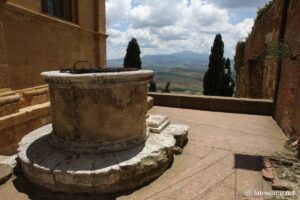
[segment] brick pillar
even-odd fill
[[[4,36],[4,29],[3,24],[0,20],[0,89],[9,87],[8,76],[8,68],[6,52]]]

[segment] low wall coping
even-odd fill
[[[213,96],[195,95],[181,94],[167,93],[157,93],[149,92],[149,96],[154,97],[154,105],[159,106],[182,108],[202,110],[222,112],[239,113],[249,114],[266,115],[272,115],[274,108],[274,104],[272,100],[262,99],[252,99],[244,98],[224,97]]]

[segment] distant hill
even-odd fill
[[[194,94],[201,94],[203,90],[203,81],[204,75],[208,68],[209,54],[201,54],[189,51],[183,51],[178,53],[170,54],[146,55],[142,57],[142,69],[150,69],[155,72],[154,81],[156,82],[158,91],[162,91],[164,88],[167,82],[171,82],[170,88],[171,92],[185,93]],[[108,66],[113,67],[118,67],[123,66],[123,58],[121,59],[116,59],[108,60]],[[235,79],[235,73],[232,67],[232,75]]]
[[[202,54],[197,53],[189,51],[182,51],[182,52],[171,54],[146,55],[141,58],[142,60],[142,64],[143,68],[147,68],[154,69],[158,67],[161,68],[171,68],[176,67],[192,69],[205,70],[207,69],[207,67],[209,59],[209,55],[204,53]],[[108,65],[114,67],[123,65],[123,58],[119,59],[116,59],[108,60]]]

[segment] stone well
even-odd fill
[[[49,85],[51,106],[53,122],[53,131],[50,138],[50,143],[59,148],[63,148],[69,151],[86,152],[107,152],[124,150],[145,142],[149,132],[146,126],[147,102],[147,83],[153,78],[153,72],[149,70],[141,70],[131,72],[86,74],[74,75],[74,74],[55,72],[46,72],[41,74]]]
[[[160,176],[172,163],[174,150],[180,150],[186,142],[189,127],[182,125],[171,124],[166,116],[150,116],[146,119],[147,111],[147,83],[153,78],[153,72],[149,70],[137,70],[139,71],[78,74],[62,73],[57,71],[41,73],[45,80],[49,84],[52,119],[53,123],[36,130],[25,136],[19,144],[18,157],[21,163],[23,173],[31,182],[40,187],[57,192],[78,193],[107,193],[118,192],[142,186]]]

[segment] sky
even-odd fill
[[[142,55],[169,54],[188,50],[198,53],[209,53],[216,33],[221,33],[225,46],[225,56],[232,58],[234,55],[236,43],[240,40],[244,40],[252,29],[257,9],[265,5],[268,0],[106,0],[107,33],[109,36],[107,40],[107,55],[108,59],[122,58],[125,56],[127,45],[133,36],[137,39],[141,49]]]

